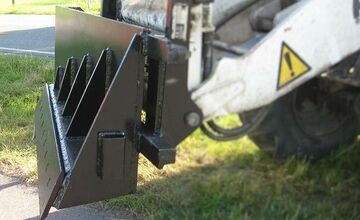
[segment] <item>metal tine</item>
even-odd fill
[[[91,77],[87,85],[73,116],[69,126],[67,132],[66,136],[86,136],[105,96],[106,73],[107,63],[107,55],[112,50],[108,49],[102,50],[102,52],[98,61]]]
[[[83,57],[83,58],[75,78],[72,84],[72,86],[65,104],[64,107],[63,112],[63,116],[72,116],[75,112],[76,108],[78,105],[82,95],[83,94],[87,84],[86,77],[87,70],[90,68],[93,69],[92,63],[91,60],[91,56],[88,54]]]
[[[64,68],[61,66],[59,66],[56,71],[55,79],[54,88],[57,90],[59,90],[60,86],[64,71]]]
[[[73,57],[72,57],[68,59],[66,66],[65,71],[63,75],[58,97],[58,101],[65,101],[67,98],[71,88],[72,80],[73,78],[74,80],[77,70],[77,60]]]

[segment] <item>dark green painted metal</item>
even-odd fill
[[[43,95],[39,101],[37,107],[34,120],[35,124],[35,141],[37,145],[38,171],[39,200],[40,214],[40,219],[44,219],[47,215],[56,197],[64,178],[64,171],[61,157],[58,146],[58,141],[57,131],[54,125],[53,113],[49,91],[49,87],[46,85],[43,91]]]
[[[138,154],[136,133],[140,131],[140,115],[142,100],[140,95],[142,86],[143,56],[139,53],[141,37],[136,34],[124,57],[123,61],[117,71],[110,87],[97,111],[95,118],[90,119],[91,125],[75,161],[70,172],[71,174],[66,176],[65,184],[62,191],[59,195],[56,203],[56,207],[61,208],[107,199],[131,193],[136,191]],[[99,146],[99,139],[103,138],[104,133],[117,133],[124,134],[120,141],[118,136],[113,138],[112,142],[120,142],[119,147],[124,149],[118,149],[111,143],[107,143],[111,146],[107,148],[106,144]],[[105,149],[108,150],[100,157],[103,162],[103,166],[99,166],[99,147],[101,152]],[[93,89],[90,85],[94,75],[88,84],[87,89]],[[70,140],[77,136],[69,136],[65,138]],[[98,175],[100,174],[113,173],[114,175]],[[115,174],[114,168],[118,170],[118,175]],[[123,160],[114,160],[114,156]],[[64,148],[70,147],[64,144]],[[99,167],[103,168],[99,173]],[[105,73],[103,79],[105,83]],[[127,94],[133,94],[131,97]]]
[[[58,7],[56,21],[56,70],[55,85],[48,86],[36,113],[35,124],[37,128],[44,122],[54,126],[47,129],[55,134],[49,145],[53,151],[60,152],[58,158],[52,157],[52,162],[62,164],[62,171],[53,170],[48,176],[58,177],[57,184],[39,192],[41,198],[48,197],[46,205],[40,204],[45,217],[50,206],[64,208],[98,201],[132,193],[136,190],[139,151],[143,153],[153,164],[160,168],[167,164],[175,162],[176,145],[197,128],[188,125],[183,117],[190,112],[195,112],[201,115],[200,111],[191,100],[187,87],[188,51],[185,45],[174,45],[165,38],[152,36],[141,27],[137,27],[109,19],[86,14],[80,11]],[[42,122],[38,120],[40,111],[46,111],[49,116]],[[140,122],[142,109],[148,113],[145,125]],[[40,153],[38,157],[40,167],[47,167]],[[39,136],[38,145],[40,151],[43,147],[44,137]],[[44,183],[47,177],[39,174],[39,183]],[[41,103],[51,107],[44,110]],[[80,66],[75,65],[81,60]]]

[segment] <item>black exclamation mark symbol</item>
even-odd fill
[[[285,54],[285,59],[288,66],[291,72],[291,77],[294,77],[295,75],[295,71],[294,73],[293,67],[291,61],[290,54],[291,53],[287,52]]]

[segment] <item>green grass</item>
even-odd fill
[[[177,164],[166,166],[164,170],[157,170],[144,158],[140,159],[138,192],[131,195],[103,202],[97,205],[106,208],[118,210],[126,209],[138,218],[155,219],[318,219],[360,219],[360,145],[359,141],[348,147],[343,147],[337,152],[321,161],[311,164],[304,161],[291,160],[283,162],[273,161],[266,156],[247,138],[228,143],[217,143],[210,140],[197,131],[178,147]],[[46,82],[51,81],[53,72],[53,62],[46,59],[1,55],[0,61],[0,167],[6,172],[25,176],[30,181],[36,180],[36,169],[35,146],[31,140],[32,132],[32,116],[42,85]]]
[[[209,140],[198,131],[180,145],[176,165],[171,165],[160,171],[152,167],[146,160],[142,158],[139,173],[139,186],[136,194],[111,200],[103,203],[104,207],[125,207],[136,215],[152,219],[278,219],[360,219],[360,152],[359,143],[350,146],[323,160],[313,164],[303,161],[290,160],[285,162],[276,162],[263,155],[253,143],[246,138],[230,143],[217,143]]]
[[[8,173],[23,176],[29,181],[33,181],[36,177],[36,166],[35,147],[31,139],[33,128],[32,122],[33,118],[33,113],[44,82],[51,81],[53,72],[53,63],[48,59],[33,58],[25,57],[0,55],[0,169]]]
[[[91,13],[98,14],[100,10],[100,0],[15,0],[15,6],[12,6],[12,0],[1,0],[0,14],[55,14],[55,5],[64,6],[75,6],[80,7],[84,10]]]

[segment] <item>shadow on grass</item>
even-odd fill
[[[113,207],[127,207],[136,213],[151,219],[360,219],[360,177],[359,173],[360,167],[360,144],[356,143],[352,146],[343,149],[325,159],[312,164],[302,161],[291,160],[284,162],[277,162],[270,159],[258,152],[253,154],[240,154],[227,157],[209,164],[201,165],[187,169],[176,174],[172,174],[147,182],[139,186],[136,194],[108,201],[107,205]]]

